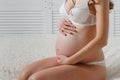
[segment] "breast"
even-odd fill
[[[95,16],[94,16],[90,14],[88,9],[86,8],[76,8],[72,10],[72,12],[73,16],[68,17],[72,22],[72,23],[76,25],[77,24],[79,26],[83,25],[82,26],[86,25],[84,26],[88,25],[92,25],[96,23]]]
[[[89,12],[88,6],[86,5],[85,7],[83,4],[73,8],[72,8],[71,12],[72,10],[72,15],[68,15],[66,10],[64,4],[62,4],[59,10],[60,14],[62,18],[66,17],[70,20],[71,20],[72,23],[77,26],[84,26],[95,25],[96,23],[96,16],[95,16]]]

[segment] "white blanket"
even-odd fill
[[[11,36],[0,37],[0,80],[17,80],[19,71],[25,66],[30,63],[37,60],[48,57],[55,55],[55,47],[54,49],[56,39],[56,35],[16,35],[18,36],[13,35]],[[120,60],[119,62],[120,54],[120,38],[116,38],[118,37],[114,38],[109,38],[107,46],[103,48],[105,54],[105,58],[107,67],[108,76],[109,80],[120,80]]]

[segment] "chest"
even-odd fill
[[[85,2],[78,5],[77,5],[71,9],[71,14],[68,13],[65,5],[65,1],[64,1],[59,10],[60,10],[60,14],[62,18],[66,18],[65,17],[72,21],[73,24],[77,26],[83,26],[90,25],[94,25],[96,20],[95,21],[96,17],[92,14],[90,13],[88,5],[88,0],[85,0]]]
[[[76,12],[80,11],[80,7],[82,9],[87,9],[88,5],[87,2],[88,4],[88,0],[65,0],[63,4],[64,7],[67,14],[69,15],[73,15],[74,10],[75,12],[78,11]]]
[[[84,0],[86,1],[75,5],[74,7],[70,9],[70,13],[66,6],[67,2],[66,4],[66,1],[64,1],[60,8],[60,13],[62,17],[67,17],[65,16],[70,17],[77,18],[82,16],[80,15],[82,15],[86,16],[90,14],[88,7],[87,1],[89,0]]]

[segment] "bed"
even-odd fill
[[[28,64],[37,60],[52,56],[55,56],[55,49],[54,47],[56,39],[56,35],[44,35],[46,34],[42,35],[43,34],[39,35],[18,35],[6,36],[0,37],[0,80],[17,80],[18,78],[19,71],[20,71],[22,67],[26,66]],[[107,80],[120,80],[120,47],[120,37],[110,37],[108,40],[108,45],[103,48],[104,53],[106,62],[107,70]]]

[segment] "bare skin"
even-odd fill
[[[72,65],[63,65],[58,63],[57,61],[57,57],[51,57],[40,60],[32,63],[28,65],[20,71],[19,76],[19,80],[105,80],[106,74],[106,68],[102,66],[98,65],[92,65],[84,64],[84,63],[88,62],[99,61],[104,60],[104,56],[103,53],[102,48],[98,50],[96,50],[94,51],[95,55],[90,56],[90,57],[83,60],[83,65],[82,63],[80,63]],[[88,43],[95,37],[96,33],[96,25],[95,25],[91,27],[84,27],[76,28],[77,32],[74,32],[75,28],[74,28],[75,26],[74,25],[69,22],[71,21],[67,21],[64,19],[62,19],[60,23],[59,21],[59,31],[61,32],[58,36],[56,43],[55,50],[56,48],[56,55],[60,55],[71,56],[76,52],[86,45]],[[71,0],[70,1],[65,4],[71,5]],[[68,11],[71,11],[69,10],[73,7],[68,7]],[[66,25],[70,25],[68,26],[66,28]],[[66,34],[67,34],[67,36],[63,35]],[[75,1],[79,1],[81,0],[77,0]],[[75,2],[78,3],[80,2]],[[69,34],[72,33],[74,34]],[[62,31],[63,29],[63,33]]]

